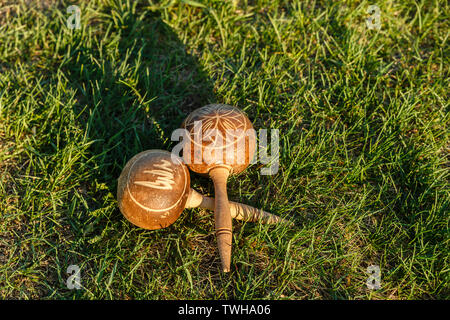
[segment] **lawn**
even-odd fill
[[[449,299],[449,86],[449,2],[441,0],[319,1],[244,0],[224,1],[145,1],[105,0],[83,1],[0,1],[0,299]],[[149,231],[135,227],[122,216],[116,202],[117,180],[127,160],[144,149],[172,149],[171,134],[192,110],[214,102],[235,105],[245,112],[256,129],[279,129],[279,171],[273,175],[261,175],[261,162],[228,179],[228,199],[261,208],[295,222],[295,227],[233,221],[234,240],[231,273],[221,273],[214,229],[214,213],[201,209],[186,209],[178,220],[165,230]],[[206,195],[214,195],[212,180],[191,173],[192,186]],[[82,288],[70,290],[67,285],[69,265],[79,266]],[[80,6],[80,29],[69,29],[67,8],[74,4]],[[380,289],[370,289],[367,284],[369,267],[379,268]],[[368,9],[373,3],[379,7],[379,20]]]

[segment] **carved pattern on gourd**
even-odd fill
[[[135,181],[134,184],[146,187],[164,190],[171,190],[173,189],[172,185],[175,184],[173,170],[169,161],[162,159],[160,164],[154,164],[155,167],[162,170],[144,170],[143,173],[156,175],[157,177],[156,181],[152,182],[153,181]]]
[[[245,117],[238,109],[225,105],[209,105],[199,109],[186,118],[185,127],[192,133],[194,133],[195,127],[195,122],[201,121],[201,129],[203,141],[210,141],[209,147],[216,148],[216,144],[220,141],[223,143],[218,148],[224,148],[236,142],[235,138],[239,139],[244,136],[247,128]],[[197,145],[199,145],[195,139],[191,140]],[[228,138],[232,141],[227,141]]]
[[[160,214],[162,212],[167,212],[161,217],[164,217],[168,212],[179,204],[183,197],[186,193],[187,186],[187,182],[186,182],[188,178],[187,174],[187,168],[185,168],[183,162],[179,158],[175,158],[178,163],[171,163],[166,160],[162,160],[167,162],[167,163],[173,166],[182,166],[184,176],[182,180],[184,185],[181,193],[178,199],[174,201],[173,205],[166,208],[158,209],[153,209],[143,205],[134,197],[130,189],[130,174],[134,171],[133,168],[139,161],[143,157],[147,156],[151,153],[155,153],[170,157],[170,152],[165,153],[158,150],[152,150],[152,151],[144,153],[136,159],[130,168],[128,173],[126,185],[126,189],[131,200],[137,205],[141,208],[147,211],[152,213],[156,213]],[[151,170],[143,170],[146,171],[153,171]],[[161,169],[161,166],[157,168]]]

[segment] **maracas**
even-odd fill
[[[164,150],[147,150],[136,155],[127,162],[119,178],[117,195],[120,211],[131,223],[143,228],[153,230],[167,227],[177,220],[184,208],[202,207],[207,209],[214,210],[214,199],[203,196],[190,187],[190,177],[188,169],[181,159]],[[230,201],[230,211],[233,218],[248,221],[259,221],[270,224],[279,222],[290,223],[280,217],[252,207]]]
[[[229,175],[241,172],[249,165],[254,155],[256,144],[256,134],[250,121],[238,108],[223,104],[211,104],[195,110],[186,118],[182,125],[187,131],[187,136],[183,143],[183,157],[186,163],[192,171],[202,174],[207,174],[212,178],[215,189],[215,222],[217,242],[222,264],[222,270],[226,272],[230,271],[232,236],[232,226],[230,210],[227,194],[227,180]]]

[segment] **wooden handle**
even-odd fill
[[[278,216],[265,211],[264,210],[255,208],[251,206],[231,201],[229,201],[230,211],[231,217],[235,219],[244,221],[253,222],[260,222],[266,224],[271,224],[284,223],[290,225],[294,224]],[[215,207],[215,202],[214,198],[204,196],[191,188],[190,193],[188,199],[186,203],[186,208],[194,208],[198,207],[214,211]]]
[[[231,258],[232,236],[232,221],[228,199],[226,186],[227,184],[227,179],[229,175],[229,169],[224,167],[215,167],[208,172],[213,181],[215,189],[215,221],[216,235],[221,263],[223,272],[230,272]]]
[[[292,226],[294,224],[278,216],[265,211],[261,209],[258,209],[248,205],[232,202],[230,200],[230,210],[232,218],[239,220],[247,221],[252,222],[259,222],[267,224],[271,224],[284,223]]]

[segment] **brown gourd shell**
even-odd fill
[[[127,162],[119,178],[118,183],[117,197],[120,211],[130,222],[139,227],[151,230],[164,228],[172,224],[178,219],[186,204],[189,192],[190,184],[190,180],[189,171],[180,158],[175,156],[172,158],[172,153],[162,150],[147,150],[136,155]]]
[[[220,165],[227,167],[234,173],[239,173],[247,168],[254,156],[256,145],[256,134],[252,124],[244,113],[239,108],[224,104],[210,104],[195,110],[189,115],[182,124],[182,128],[187,129],[188,135],[183,147],[183,157],[185,162],[192,171],[203,174],[208,173],[211,169]],[[201,132],[201,138],[199,138],[198,132]]]

